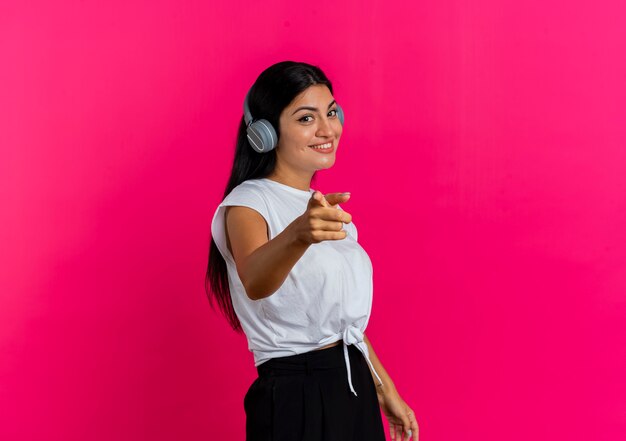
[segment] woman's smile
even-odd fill
[[[334,147],[332,142],[326,142],[328,143],[313,145],[308,147],[320,153],[324,153],[326,154],[331,153],[334,151]]]

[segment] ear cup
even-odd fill
[[[336,111],[337,109],[337,116],[340,121],[343,127],[344,121],[344,113],[342,108],[337,103]]]
[[[260,153],[264,153],[268,152],[276,147],[278,139],[276,132],[272,125],[266,119],[261,119],[254,122],[247,127],[247,139],[254,150]]]
[[[247,126],[247,138],[252,148],[259,153],[265,153],[270,151],[276,147],[278,139],[277,133],[271,124],[266,119],[261,119],[254,121],[249,108],[248,102],[250,91],[249,89],[246,95],[244,102],[244,119]]]

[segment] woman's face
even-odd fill
[[[329,168],[334,164],[336,152],[342,131],[342,125],[338,118],[336,110],[337,106],[327,86],[318,84],[310,86],[301,93],[282,111],[279,121],[279,140],[276,151],[277,161],[281,162],[281,167],[287,167],[295,173],[305,172],[312,175],[316,170]],[[325,148],[317,149],[312,146]]]

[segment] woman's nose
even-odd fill
[[[320,123],[318,126],[317,135],[321,137],[324,136],[331,136],[333,133],[333,129],[331,125],[331,123],[328,118],[322,118],[320,119]]]

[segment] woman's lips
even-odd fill
[[[329,143],[319,144],[316,146],[310,146],[308,147],[320,153],[326,153],[324,154],[332,153],[334,150],[334,146],[332,142],[327,142]],[[328,145],[328,147],[323,148],[319,148],[319,146],[326,146],[324,145]]]

